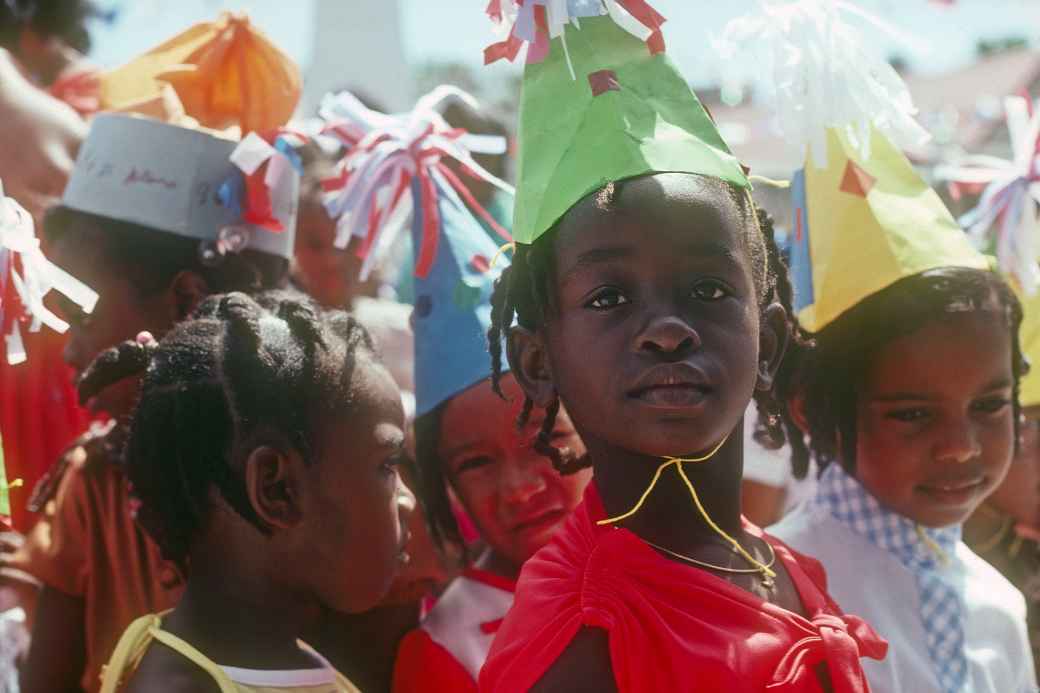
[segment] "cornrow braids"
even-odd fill
[[[85,405],[87,401],[115,383],[130,377],[142,374],[146,369],[157,346],[155,342],[141,343],[136,340],[128,340],[101,352],[77,380],[77,388],[80,404]]]
[[[264,534],[270,531],[250,504],[240,471],[246,458],[257,447],[265,444],[295,448],[308,463],[314,461],[315,419],[331,408],[345,410],[356,403],[350,391],[353,371],[360,352],[372,352],[371,341],[361,324],[339,311],[323,313],[307,299],[285,292],[273,292],[253,298],[241,293],[212,296],[203,301],[192,318],[175,326],[154,349],[145,351],[151,358],[142,382],[140,400],[132,416],[124,456],[127,473],[142,504],[137,518],[156,540],[165,556],[187,570],[186,560],[192,540],[203,528],[210,513],[210,490],[215,487],[232,508]],[[90,369],[93,384],[141,366],[141,349],[118,349]]]
[[[505,269],[496,282],[492,298],[491,324],[488,333],[492,370],[492,388],[501,396],[500,382],[503,375],[502,343],[514,321],[526,329],[535,330],[544,324],[546,312],[553,309],[554,246],[558,227],[554,226],[531,244],[517,245],[511,266]],[[748,232],[744,239],[761,310],[775,301],[782,305],[788,316],[788,328],[795,336],[793,350],[810,348],[811,344],[802,338],[792,311],[792,290],[787,270],[775,241],[772,218],[756,206],[748,192],[713,177],[698,176],[706,188],[722,195],[733,202]],[[764,440],[777,447],[783,444],[786,428],[782,410],[773,391],[756,390],[754,397],[759,410],[760,419],[757,429]],[[570,460],[548,442],[560,406],[556,400],[546,410],[546,416],[534,443],[537,450],[550,459],[560,473],[573,473],[590,464],[588,456]],[[608,183],[590,195],[599,209],[610,212],[616,209],[625,181]],[[526,397],[518,425],[524,426],[535,404]]]
[[[914,332],[928,323],[966,312],[995,309],[1001,313],[1011,333],[1013,388],[1012,405],[1017,449],[1020,412],[1019,393],[1020,381],[1030,368],[1020,349],[1019,330],[1022,319],[1022,308],[1012,289],[994,272],[967,268],[947,267],[928,271],[902,279],[861,301],[814,335],[802,334],[812,338],[813,348],[796,351],[796,358],[785,360],[778,375],[778,398],[783,405],[782,419],[791,445],[793,472],[800,478],[805,477],[811,459],[821,470],[832,462],[839,462],[851,473],[855,473],[857,441],[857,399],[863,380],[879,350],[891,341]],[[794,425],[791,409],[796,398],[801,401],[807,431]]]

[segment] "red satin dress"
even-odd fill
[[[611,662],[618,689],[625,693],[658,693],[662,691],[747,691],[864,693],[869,690],[859,658],[883,659],[889,645],[858,617],[844,614],[827,594],[825,572],[818,562],[794,551],[745,520],[745,530],[770,542],[792,579],[810,619],[778,607],[706,571],[665,558],[628,530],[595,524],[606,516],[594,483],[589,485],[583,502],[550,543],[525,564],[518,583],[515,601],[494,641],[479,680],[480,690],[498,693],[525,691],[538,682],[583,626],[601,628],[608,632]],[[831,688],[825,688],[820,675],[826,668]]]

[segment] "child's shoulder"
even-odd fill
[[[991,609],[995,607],[1000,611],[1008,612],[1016,619],[1025,620],[1027,609],[1025,599],[1021,592],[1001,573],[989,563],[983,559],[964,543],[960,542],[957,546],[955,554],[965,575],[964,585],[966,602],[970,604],[986,605]]]
[[[153,642],[123,689],[123,693],[220,693],[220,688],[211,675],[181,654],[158,642]]]
[[[827,590],[843,605],[850,599],[849,594],[861,591],[866,584],[887,585],[889,590],[910,590],[913,585],[912,578],[906,569],[894,556],[878,548],[866,538],[836,519],[824,509],[806,502],[766,530],[769,535],[778,539],[799,555],[799,563],[821,565],[826,575]]]

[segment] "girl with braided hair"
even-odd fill
[[[89,316],[66,300],[57,305],[71,326],[64,356],[79,376],[99,353],[147,329],[160,337],[177,322],[188,317],[208,294],[233,291],[258,292],[284,283],[293,246],[295,178],[287,175],[272,195],[283,230],[280,234],[242,224],[234,212],[215,204],[215,190],[237,172],[228,159],[236,142],[143,118],[101,114],[94,120],[62,201],[45,219],[44,229],[53,262],[97,290],[101,298]],[[172,607],[180,593],[181,581],[173,565],[162,559],[157,548],[131,519],[125,474],[120,463],[121,425],[136,400],[139,379],[131,377],[83,391],[82,401],[105,423],[75,442],[37,486],[30,499],[30,509],[41,514],[18,553],[5,558],[5,567],[23,570],[41,583],[23,686],[29,690],[98,690],[100,669],[122,631],[138,616]],[[230,249],[228,229],[237,229],[238,245]]]
[[[296,639],[329,609],[352,614],[369,609],[384,596],[399,565],[407,560],[405,522],[415,503],[395,468],[403,456],[405,418],[398,388],[375,354],[368,333],[351,316],[339,311],[322,314],[308,300],[277,293],[254,300],[242,293],[207,298],[193,318],[177,325],[158,344],[139,339],[101,357],[84,376],[85,387],[95,388],[145,367],[140,400],[133,413],[125,448],[126,470],[140,504],[138,518],[169,560],[176,562],[188,577],[183,598],[170,613],[142,617],[127,629],[105,671],[101,691],[356,691],[323,659]]]

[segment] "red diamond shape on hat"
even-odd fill
[[[844,192],[865,198],[877,180],[850,159],[847,163],[840,186],[840,190]]]

